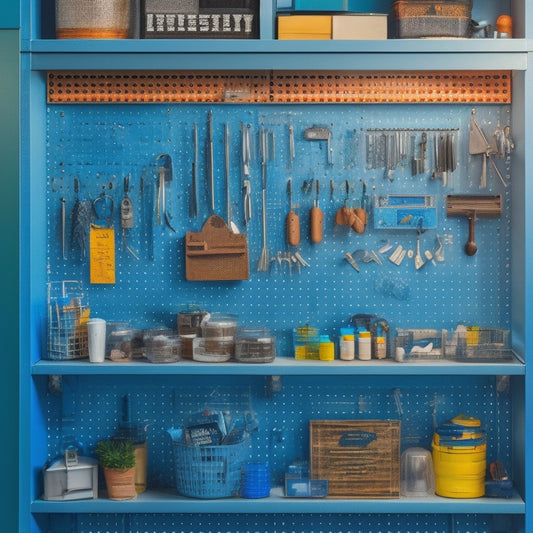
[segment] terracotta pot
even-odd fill
[[[104,473],[108,494],[108,498],[114,500],[126,500],[135,499],[137,496],[137,492],[135,486],[135,468],[131,468],[126,470],[106,468],[104,466]]]

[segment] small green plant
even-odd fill
[[[135,459],[134,446],[131,440],[110,439],[108,440],[99,441],[96,446],[96,454],[101,465],[105,468],[125,470],[135,467]]]

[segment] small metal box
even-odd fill
[[[77,458],[77,464],[74,464],[66,466],[65,458],[60,458],[54,461],[44,469],[44,500],[63,501],[85,499],[96,499],[98,496],[98,463],[96,459],[81,456]]]

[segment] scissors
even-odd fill
[[[112,227],[113,216],[114,206],[114,201],[112,197],[104,193],[102,193],[99,197],[94,200],[93,205],[93,209],[96,215],[97,219],[95,222],[95,224],[101,227],[109,228]]]

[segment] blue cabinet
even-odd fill
[[[530,429],[531,383],[527,366],[532,293],[530,285],[529,204],[533,197],[528,180],[531,162],[526,149],[533,112],[527,95],[533,93],[532,76],[528,68],[532,15],[525,0],[483,2],[473,15],[491,20],[504,11],[514,15],[515,39],[360,41],[279,41],[275,39],[275,1],[261,1],[259,40],[54,40],[52,31],[53,7],[49,1],[26,0],[23,5],[21,76],[21,232],[20,527],[22,531],[322,531],[369,530],[426,531],[527,531],[533,527],[529,500],[525,500],[531,474],[525,451]],[[333,232],[330,224],[323,248],[301,247],[312,263],[308,270],[256,272],[255,264],[261,251],[259,160],[253,160],[255,216],[249,229],[251,280],[231,284],[185,282],[183,273],[183,239],[186,230],[199,230],[200,222],[185,215],[185,191],[192,125],[204,136],[208,109],[212,109],[217,140],[223,125],[230,122],[236,148],[240,121],[275,132],[277,158],[270,171],[268,216],[272,249],[281,249],[288,176],[299,183],[313,174],[336,186],[333,198],[325,191],[320,202],[330,221],[341,198],[341,183],[359,173],[381,192],[388,183],[364,167],[365,132],[381,127],[422,129],[457,128],[467,132],[471,109],[468,105],[262,104],[47,104],[48,72],[173,72],[229,70],[243,72],[282,71],[422,72],[427,71],[512,71],[512,104],[478,106],[479,116],[492,126],[503,117],[509,120],[516,143],[501,222],[477,226],[480,254],[470,263],[462,256],[463,221],[446,220],[441,209],[438,221],[454,236],[441,269],[393,271],[412,289],[410,301],[392,301],[377,293],[374,282],[391,269],[366,269],[359,277],[343,259],[344,253],[369,242]],[[180,175],[171,199],[177,235],[157,232],[151,259],[144,235],[132,234],[142,253],[139,262],[118,250],[116,286],[89,288],[92,314],[149,325],[172,321],[180,303],[203,303],[218,312],[234,308],[245,322],[257,321],[275,331],[281,341],[275,363],[265,365],[181,363],[167,365],[50,361],[45,358],[46,283],[79,276],[88,284],[87,265],[69,250],[65,262],[61,252],[60,200],[75,202],[73,179],[78,178],[83,195],[94,198],[102,189],[119,198],[124,175],[132,174],[132,199],[140,202],[139,177],[153,177],[155,155],[173,152]],[[512,498],[455,500],[443,498],[383,500],[285,499],[281,489],[283,471],[290,461],[309,452],[308,420],[325,418],[400,418],[403,442],[429,445],[434,420],[467,411],[488,424],[490,459],[504,458],[516,487]],[[362,364],[341,362],[297,361],[292,357],[292,327],[313,319],[331,335],[353,314],[375,310],[388,315],[397,327],[448,327],[456,320],[497,322],[511,330],[515,359],[496,363],[410,362],[378,361]],[[268,459],[277,485],[268,499],[189,500],[178,495],[173,485],[171,452],[163,431],[206,403],[221,408],[256,412],[259,428],[253,433],[250,459]],[[130,503],[104,499],[52,502],[42,500],[41,467],[57,453],[64,438],[74,434],[90,452],[97,439],[107,436],[117,424],[120,400],[127,393],[139,418],[147,421],[149,438],[149,490]],[[296,138],[300,166],[287,173],[290,151],[284,138],[288,121],[302,134],[306,125],[331,124],[334,168],[329,169],[322,145]],[[464,132],[457,188],[476,192],[479,161],[470,158]],[[398,179],[390,187],[426,193],[427,186],[443,199],[442,186]],[[222,178],[217,186],[217,208],[224,209]],[[370,234],[374,246],[391,235]],[[222,162],[223,146],[216,142],[215,158]],[[242,193],[236,182],[231,191],[234,198]],[[503,185],[493,182],[489,188],[499,191]],[[301,196],[306,207],[311,197]]]

